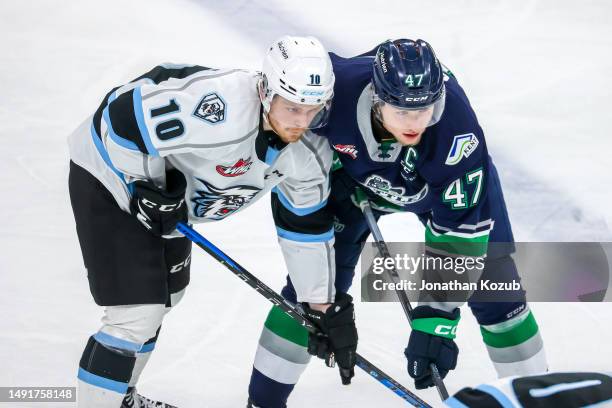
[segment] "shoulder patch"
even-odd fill
[[[479,144],[477,137],[472,133],[468,134],[458,135],[454,136],[452,144],[446,160],[445,164],[450,166],[458,164],[463,158],[467,158],[475,151]]]
[[[193,113],[194,116],[214,125],[222,122],[225,120],[226,112],[226,102],[216,93],[210,93],[205,95],[199,103]]]

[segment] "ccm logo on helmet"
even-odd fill
[[[325,92],[323,91],[319,91],[305,90],[301,92],[302,95],[307,96],[323,96]]]
[[[424,101],[428,99],[428,96],[424,96],[420,97],[406,97],[405,100],[407,102],[420,102]]]

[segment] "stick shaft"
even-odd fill
[[[365,200],[360,205],[373,236],[378,250],[380,254],[383,258],[392,258],[387,245],[378,226],[369,201]],[[390,270],[386,269],[394,285],[396,294],[408,321],[411,322],[411,318],[412,306],[405,291],[398,289],[400,280],[400,277],[394,265]],[[448,399],[449,395],[444,383],[435,364],[431,363],[429,367],[432,372],[432,378],[442,401]]]
[[[279,307],[311,333],[319,331],[294,305],[287,301],[279,294],[274,291],[228,256],[222,251],[192,228],[184,223],[179,223],[176,229],[222,264],[272,303]],[[356,357],[357,361],[356,365],[362,369],[372,377],[406,401],[415,407],[430,408],[432,407],[395,380],[357,353]]]

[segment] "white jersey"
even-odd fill
[[[188,204],[190,222],[197,223],[220,220],[246,208],[271,190],[275,218],[279,239],[291,278],[300,302],[324,303],[334,300],[334,282],[333,223],[325,208],[329,192],[329,173],[333,155],[325,139],[308,132],[297,142],[286,145],[270,132],[263,132],[261,124],[261,105],[257,89],[259,74],[253,71],[239,70],[215,70],[197,66],[175,66],[163,65],[156,68],[139,78],[110,92],[96,113],[85,121],[69,138],[71,160],[92,174],[110,191],[120,208],[128,213],[133,181],[146,178],[163,187],[167,168],[176,168],[185,175],[187,182],[185,199]]]

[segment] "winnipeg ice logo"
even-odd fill
[[[479,144],[477,137],[472,133],[468,134],[458,135],[454,137],[452,145],[445,162],[446,165],[455,165],[459,163],[464,157],[467,158],[475,151]]]
[[[193,115],[203,120],[212,124],[216,124],[224,121],[225,117],[226,105],[223,99],[215,93],[211,93],[204,96],[193,113]]]

